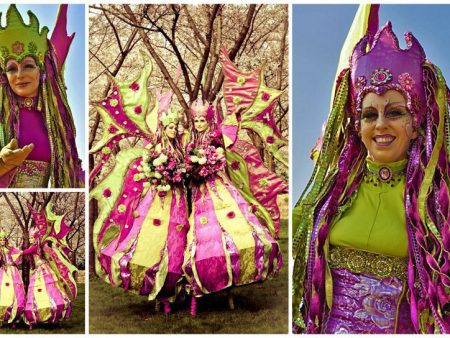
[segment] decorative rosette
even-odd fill
[[[190,177],[197,181],[204,180],[209,177],[214,176],[216,173],[225,169],[226,161],[224,154],[224,149],[221,147],[208,142],[203,142],[199,147],[195,148],[193,143],[188,144],[187,149],[187,154],[185,157],[185,164],[188,175]]]
[[[381,68],[377,69],[375,69],[370,76],[371,84],[376,85],[380,85],[385,84],[391,81],[392,79],[392,75],[389,69]]]
[[[172,185],[180,184],[184,179],[186,172],[185,166],[179,160],[171,150],[164,149],[160,151],[149,151],[145,150],[143,155],[142,168],[144,174],[155,188],[160,196],[164,196],[171,188]]]

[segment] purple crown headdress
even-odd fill
[[[355,113],[359,115],[361,111],[362,100],[367,92],[374,92],[380,95],[390,89],[394,89],[400,91],[404,96],[409,110],[412,114],[416,125],[421,123],[426,110],[426,100],[423,82],[423,67],[426,57],[422,47],[416,38],[410,33],[405,33],[406,49],[401,49],[397,38],[392,29],[391,22],[388,21],[385,26],[378,31],[375,37],[372,45],[367,52],[367,47],[369,39],[367,35],[360,40],[355,47],[350,59],[351,75],[351,84],[350,88],[352,97],[355,103]]]

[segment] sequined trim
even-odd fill
[[[49,162],[30,160],[26,160],[19,166],[13,182],[13,187],[18,188],[36,188],[47,187],[48,185],[50,174],[50,164]]]
[[[408,259],[401,257],[387,256],[339,246],[335,246],[330,251],[330,256],[329,263],[331,268],[344,268],[356,273],[367,273],[373,275],[382,279],[388,277],[396,277],[402,280],[407,280],[407,269]]]

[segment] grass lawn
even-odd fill
[[[197,316],[192,318],[189,309],[190,301],[180,301],[172,306],[172,311],[168,316],[161,312],[155,312],[155,301],[148,302],[145,297],[126,292],[119,288],[113,287],[97,278],[90,278],[90,333],[288,333],[288,247],[287,243],[288,233],[287,221],[283,220],[279,242],[283,253],[284,265],[278,275],[273,278],[262,283],[239,287],[233,289],[235,310],[228,310],[226,294],[222,293],[205,296],[199,299],[197,305]]]
[[[78,283],[78,294],[72,308],[72,313],[68,320],[53,324],[38,324],[30,331],[27,326],[23,321],[13,329],[9,326],[0,327],[0,334],[21,334],[25,333],[38,334],[55,334],[57,333],[62,334],[85,333],[85,283]]]

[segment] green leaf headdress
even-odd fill
[[[29,25],[25,24],[20,14],[15,5],[10,5],[6,14],[6,26],[4,27],[0,26],[0,57],[1,67],[4,69],[8,60],[13,59],[20,63],[26,56],[32,56],[40,67],[43,67],[44,58],[48,49],[47,36],[49,29],[45,26],[39,31],[39,22],[36,16],[30,11],[27,12],[30,19]]]

